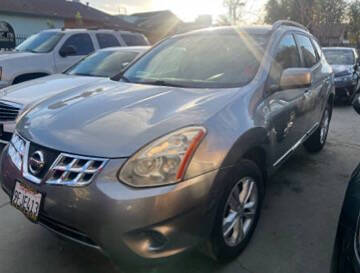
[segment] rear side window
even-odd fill
[[[100,48],[116,47],[120,46],[120,44],[116,37],[114,35],[105,33],[99,33],[95,35],[98,41]]]
[[[280,82],[280,78],[283,71],[288,68],[292,68],[301,67],[300,56],[296,44],[295,40],[292,34],[289,34],[284,36],[277,47],[270,73],[270,85],[278,86]]]
[[[313,46],[309,38],[305,36],[301,35],[296,35],[299,47],[302,53],[304,64],[305,67],[310,68],[314,66],[317,62],[317,58],[314,47]]]
[[[144,37],[140,35],[124,34],[121,35],[123,39],[128,46],[139,46],[148,45],[148,44]]]
[[[87,55],[93,52],[94,48],[90,35],[85,33],[81,33],[79,34],[75,34],[69,37],[66,41],[62,47],[62,49],[70,46],[74,47],[74,48],[76,52],[75,56]]]

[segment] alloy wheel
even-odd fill
[[[327,109],[325,109],[325,110],[322,122],[321,121],[320,134],[320,143],[323,144],[325,143],[327,136],[329,128],[330,120],[329,110]]]
[[[229,246],[233,247],[239,245],[245,238],[254,222],[259,198],[257,185],[254,179],[250,177],[246,177],[238,181],[231,191],[226,203],[223,216],[223,236],[225,243]]]

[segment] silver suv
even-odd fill
[[[65,237],[94,248],[101,249],[116,261],[142,260],[151,261],[175,255],[206,241],[212,254],[220,260],[236,257],[247,245],[258,221],[267,178],[302,144],[311,152],[319,152],[325,144],[332,112],[334,95],[333,74],[315,38],[303,27],[294,23],[281,21],[270,27],[235,28],[231,27],[207,29],[176,36],[163,41],[149,51],[113,80],[121,81],[110,88],[103,88],[99,85],[81,88],[73,92],[52,97],[24,113],[17,124],[17,131],[3,153],[0,167],[2,188],[10,196],[12,204],[30,219]]]

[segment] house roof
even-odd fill
[[[55,18],[70,19],[74,19],[77,13],[81,13],[80,14],[83,20],[100,21],[103,23],[126,29],[134,29],[135,27],[131,24],[125,21],[120,18],[117,18],[106,13],[91,7],[83,4],[79,2],[60,0],[1,0],[0,12],[13,13],[26,15],[39,17],[40,16]]]

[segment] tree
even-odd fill
[[[243,0],[224,0],[224,6],[228,8],[228,13],[229,19],[232,24],[237,24],[239,21],[241,17],[241,13],[242,9],[245,5],[245,1]]]
[[[310,31],[320,25],[325,25],[327,30],[331,31],[331,25],[340,23],[343,21],[347,5],[345,0],[268,0],[268,1],[265,7],[267,13],[265,20],[268,23],[272,23],[278,20],[285,19],[293,20],[302,24],[310,29]]]
[[[75,21],[78,26],[82,26],[83,24],[83,20],[82,16],[79,11],[75,14]]]
[[[360,43],[360,2],[359,0],[355,0],[350,4],[348,13],[349,25],[349,36],[351,43],[355,43],[359,49]]]

